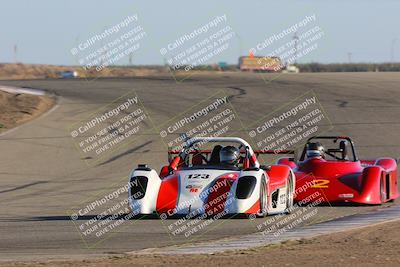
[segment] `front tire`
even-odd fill
[[[286,199],[286,208],[285,213],[289,214],[291,213],[294,201],[293,192],[294,194],[293,178],[291,173],[288,178],[287,192],[285,193],[287,194]]]
[[[257,215],[259,217],[266,217],[268,213],[267,210],[267,193],[265,177],[263,175],[260,185],[260,196],[259,200],[260,204],[259,211]]]
[[[386,193],[384,187],[383,177],[381,177],[380,182],[380,196],[381,204],[385,203],[386,199]]]

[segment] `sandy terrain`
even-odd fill
[[[46,266],[50,267],[57,266],[94,266],[98,267],[107,266],[187,266],[194,264],[198,266],[273,266],[278,265],[283,266],[323,266],[327,267],[334,266],[375,266],[379,265],[390,266],[400,266],[400,260],[399,248],[400,244],[400,226],[399,221],[391,222],[340,233],[321,236],[310,239],[304,239],[296,241],[291,241],[276,245],[272,245],[256,249],[231,252],[209,255],[186,255],[174,256],[152,255],[129,256],[119,255],[96,259],[77,261],[18,262],[0,264],[0,266]]]
[[[37,117],[48,110],[54,105],[55,101],[51,98],[47,96],[40,96],[25,94],[13,94],[1,91],[0,92],[0,133]]]

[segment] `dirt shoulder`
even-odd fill
[[[39,116],[54,106],[55,100],[48,96],[41,96],[26,94],[13,94],[1,91],[0,92],[0,133],[15,127],[31,120]]]
[[[391,266],[400,266],[400,220],[345,232],[321,236],[310,239],[304,239],[297,241],[291,241],[280,244],[255,249],[208,255],[192,255],[170,256],[153,255],[127,256],[111,256],[107,258],[75,261],[61,261],[6,263],[0,264],[2,266],[46,266],[50,267],[57,266],[91,266],[95,267],[110,266],[205,266],[300,266],[322,266],[326,267],[335,266],[374,266],[378,265]]]

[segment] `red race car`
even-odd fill
[[[318,136],[308,139],[300,156],[297,160],[296,156],[289,158],[280,158],[277,163],[289,166],[293,169],[296,179],[295,201],[300,201],[308,198],[317,192],[321,194],[323,198],[323,202],[344,202],[368,204],[380,204],[390,201],[394,201],[399,195],[398,191],[397,172],[397,160],[392,158],[384,157],[373,160],[360,160],[357,156],[352,140],[348,137],[338,136]],[[277,153],[286,154],[290,153],[297,154],[293,151],[281,151]]]

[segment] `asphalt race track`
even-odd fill
[[[134,89],[156,125],[164,122],[221,89],[225,90],[242,122],[250,122],[265,115],[311,89],[317,94],[318,98],[333,124],[331,134],[348,135],[354,138],[361,159],[381,156],[400,157],[400,73],[350,73],[262,75],[241,73],[233,74],[219,73],[215,75],[195,75],[180,83],[169,77],[83,80],[1,81],[2,85],[22,86],[43,89],[58,96],[58,108],[36,120],[0,136],[0,260],[40,259],[57,257],[67,258],[119,252],[193,242],[183,237],[171,237],[160,219],[131,220],[116,230],[102,242],[89,249],[84,244],[80,233],[68,215],[68,210],[102,192],[108,192],[123,184],[131,169],[139,163],[147,163],[158,170],[166,160],[166,151],[159,135],[155,132],[140,136],[139,145],[125,148],[109,159],[88,167],[78,151],[67,129],[71,124],[84,119],[87,115]],[[218,225],[197,236],[195,240],[210,240],[256,232],[255,223],[247,219],[221,219]],[[317,222],[352,214],[365,212],[377,207],[358,206],[328,207],[318,207]]]

